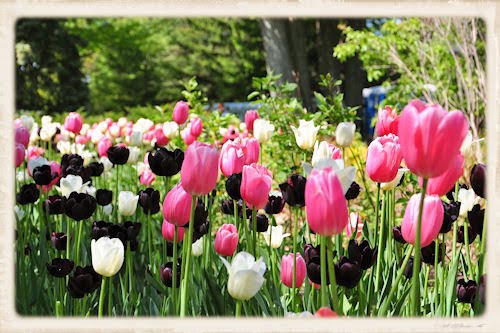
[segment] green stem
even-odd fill
[[[235,317],[237,317],[237,318],[241,316],[241,311],[242,301],[238,300],[236,300],[236,306],[235,313]]]
[[[375,223],[375,234],[374,239],[372,242],[372,247],[374,247],[377,242],[378,233],[379,211],[380,189],[380,183],[377,183],[377,193],[376,197],[375,216],[376,220]],[[374,268],[373,266],[370,272],[367,295],[367,316],[370,312],[371,307],[372,299],[371,301],[372,296],[373,280],[374,272]],[[354,231],[357,232],[357,230]]]
[[[328,306],[327,295],[327,290],[326,269],[327,269],[326,265],[326,236],[321,236],[320,247],[320,260],[321,282],[321,287],[320,285],[321,293],[321,306]]]
[[[296,242],[297,237],[298,219],[298,214],[296,213],[293,220],[293,234],[292,238],[293,244],[293,266],[292,287],[292,308],[294,312],[296,309],[295,294],[296,296],[296,254],[297,240]],[[290,212],[292,213],[293,208]]]
[[[99,300],[98,317],[102,317],[103,316],[104,300],[105,296],[105,292],[106,282],[108,278],[104,277],[103,276],[101,287]]]
[[[361,176],[364,188],[365,188],[365,191],[363,191],[365,194],[369,202],[373,209],[375,209],[375,206],[372,200],[372,199],[371,195],[367,185],[365,174],[362,170],[364,170],[364,168],[362,168],[361,163],[358,159],[358,157],[354,153],[351,147],[349,147],[349,149],[351,153],[354,158],[356,165],[361,174]]]
[[[255,258],[257,258],[257,246],[256,242],[257,228],[256,214],[257,210],[256,211],[255,206],[252,210],[252,251]]]
[[[465,274],[469,273],[472,279],[474,275],[473,267],[471,263],[470,248],[470,246],[468,228],[469,223],[467,218],[465,218],[464,221],[464,239],[466,252],[466,256],[467,270],[469,272],[464,272]]]
[[[191,258],[192,242],[192,236],[194,227],[194,217],[197,199],[197,197],[193,195],[190,215],[190,219],[187,237],[187,242],[186,239],[186,234],[184,240],[186,243],[186,262],[181,264],[185,265],[185,271],[184,269],[185,274],[182,287],[180,316],[184,318],[187,314],[187,298],[188,280],[189,280],[187,276],[190,271]]]
[[[80,243],[82,231],[83,223],[86,221],[79,221],[78,224],[78,231],[76,240],[75,244],[76,252],[76,256],[75,263],[78,264],[79,264],[80,254]]]
[[[385,241],[384,243],[385,223],[385,219],[387,207],[387,195],[384,195],[382,206],[382,219],[380,219],[380,232],[378,236],[378,248],[376,265],[375,286],[374,290],[376,294],[379,290],[380,286],[381,270],[383,262],[384,247]]]
[[[113,277],[109,277],[109,290],[108,307],[108,315],[111,316],[112,314],[113,300],[112,302],[113,290]]]
[[[329,248],[327,252],[328,267],[330,284],[330,291],[332,299],[333,307],[333,309],[337,314],[338,315],[342,316],[343,314],[342,308],[339,305],[336,280],[334,265],[333,262],[333,245],[330,238],[329,240],[328,238],[329,244]],[[324,240],[327,240],[326,236]]]
[[[178,226],[174,224],[174,232],[173,253],[173,263],[172,290],[172,302],[174,305],[174,314],[177,315],[177,296],[176,298],[177,290],[177,259],[178,255],[177,250],[178,230]]]
[[[435,311],[438,307],[438,301],[439,289],[438,272],[437,274],[438,267],[439,249],[440,249],[439,245],[439,241],[437,237],[435,243],[435,248],[434,269],[434,303]],[[427,285],[424,287],[427,288]]]
[[[147,229],[148,249],[148,256],[151,269],[153,269],[154,263],[153,259],[152,258],[152,237],[151,218],[151,212],[148,212],[147,215]]]

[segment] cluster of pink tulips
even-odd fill
[[[291,173],[292,166],[282,166],[288,178],[279,183],[278,170],[270,170],[266,144],[271,141],[276,127],[258,111],[248,110],[243,123],[218,130],[204,127],[204,115],[193,114],[188,103],[180,100],[171,111],[171,120],[158,124],[143,118],[133,122],[124,117],[87,125],[78,113],[69,113],[62,124],[45,115],[39,125],[28,115],[15,120],[16,208],[16,305],[20,314],[91,315],[150,315],[197,316],[221,315],[327,317],[376,315],[381,316],[470,315],[480,313],[484,307],[485,205],[485,165],[472,159],[471,149],[480,145],[469,134],[465,114],[412,99],[399,114],[389,106],[379,111],[375,138],[362,154],[354,123],[339,123],[326,141],[319,137],[319,124],[301,119],[298,126],[278,130],[292,136],[304,153],[300,171]],[[28,294],[35,286],[43,286],[42,296]],[[212,131],[216,133],[217,141],[205,142]]]

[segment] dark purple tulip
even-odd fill
[[[224,199],[221,203],[221,210],[223,214],[228,215],[233,215],[234,213],[234,211],[233,200],[229,199],[225,200]]]
[[[262,214],[256,214],[256,227],[257,232],[266,232],[269,226],[269,223],[268,218],[266,215]],[[250,218],[249,225],[249,229],[252,230],[253,230],[252,219],[250,215],[249,220]]]
[[[483,304],[485,304],[485,299],[486,293],[485,295],[486,289],[486,274],[485,274],[480,277],[479,282],[478,292],[480,301]]]
[[[80,193],[72,192],[69,197],[65,202],[64,209],[67,216],[77,221],[79,221],[90,218],[93,214],[97,206],[96,199],[90,195],[85,193]]]
[[[398,242],[402,244],[405,244],[406,242],[402,236],[401,227],[402,226],[396,226],[392,228],[393,238]]]
[[[239,200],[241,199],[241,195],[240,190],[242,179],[242,173],[236,173],[228,177],[225,184],[226,190],[229,196],[234,200]]]
[[[97,204],[99,204],[101,206],[105,206],[111,203],[113,194],[112,191],[105,189],[98,189],[96,192],[96,198]]]
[[[304,258],[306,263],[307,275],[312,282],[316,284],[321,284],[321,271],[320,262],[321,264],[320,255],[320,248],[318,244],[315,248],[312,244],[306,244],[304,250]],[[329,285],[329,275],[327,270],[326,279],[326,284]],[[335,251],[332,257],[335,257],[336,253]]]
[[[52,180],[53,179],[50,165],[46,164],[34,168],[33,171],[33,178],[36,184],[39,185],[49,185]]]
[[[61,232],[52,232],[51,239],[53,245],[56,250],[62,251],[66,250],[67,242],[67,237],[65,233]]]
[[[31,184],[27,184],[23,185],[22,186],[20,190],[16,195],[16,202],[21,205],[29,204],[30,203],[34,203],[38,200],[40,193],[39,189],[37,188],[36,184],[32,183]]]
[[[475,164],[472,169],[471,172],[470,180],[471,186],[476,194],[481,197],[485,199],[486,191],[486,187],[485,189],[486,181],[486,165],[479,163],[480,164]]]
[[[93,239],[97,240],[102,237],[109,236],[109,227],[113,224],[103,221],[94,221],[92,225],[92,230],[91,234]]]
[[[297,174],[292,174],[290,178],[285,182],[279,185],[280,189],[282,192],[285,202],[292,206],[296,206],[301,207],[305,206],[305,192],[306,178],[301,175]]]
[[[123,223],[122,228],[125,230],[126,234],[128,243],[129,241],[131,251],[136,251],[138,247],[138,242],[137,238],[141,229],[141,223],[136,223],[129,221],[127,221]]]
[[[410,257],[406,266],[403,272],[404,275],[407,279],[411,279],[413,274],[413,270],[414,258],[412,257]],[[404,260],[401,260],[401,265],[403,261]]]
[[[102,163],[98,162],[92,162],[90,163],[89,163],[88,167],[91,171],[91,176],[94,177],[99,177],[104,171],[104,166]]]
[[[474,303],[474,299],[477,291],[477,284],[476,282],[472,280],[468,280],[467,282],[462,278],[457,281],[457,285],[456,289],[458,302],[463,303],[470,303],[470,304]]]
[[[164,284],[168,287],[172,287],[173,281],[173,262],[169,262],[164,265],[162,265],[160,270],[161,272],[161,277],[163,284]],[[177,273],[176,283],[176,287],[180,287],[180,275],[181,267],[178,263],[177,265],[177,269],[176,273]]]
[[[102,277],[94,271],[93,266],[80,267],[82,266],[77,266],[74,273],[72,277],[70,277],[68,282],[67,289],[70,295],[74,298],[83,298],[85,294],[91,293],[97,289],[101,284]]]
[[[371,267],[374,263],[376,259],[378,250],[376,246],[373,249],[371,249],[367,240],[363,240],[359,245],[355,239],[350,239],[348,247],[349,259],[359,264],[361,269],[365,270]]]
[[[265,207],[265,212],[268,214],[278,214],[282,211],[284,207],[285,201],[282,194],[278,192],[279,193],[278,195],[272,194],[269,196],[268,201]]]
[[[163,147],[159,147],[148,153],[148,163],[152,171],[158,176],[164,176],[169,177],[174,175],[180,172],[184,158],[184,153],[182,150],[178,149],[171,151]]]
[[[451,200],[449,204],[443,201],[442,202],[444,210],[444,216],[443,223],[440,230],[440,233],[446,233],[450,231],[453,223],[454,222],[458,219],[460,207],[460,202],[452,201]]]
[[[430,265],[434,265],[435,259],[435,241],[432,241],[432,243],[425,247],[421,248],[422,260],[425,263]],[[440,243],[438,249],[438,263],[442,261],[443,257],[442,256],[442,250],[446,248],[444,243]]]
[[[139,205],[143,208],[143,212],[146,214],[155,214],[159,212],[160,208],[160,195],[159,191],[152,188],[147,188],[147,189],[139,191],[139,197],[138,201]]]
[[[351,260],[344,256],[342,256],[339,261],[335,265],[335,271],[336,281],[338,285],[343,286],[347,288],[354,288],[358,284],[360,280],[362,275],[362,271],[361,267],[358,263]]]
[[[481,208],[479,204],[476,204],[471,211],[468,212],[468,219],[473,231],[481,237],[482,237],[484,222],[484,218],[485,210]]]
[[[47,263],[46,265],[49,273],[53,276],[61,278],[67,276],[73,270],[74,266],[74,262],[68,259],[54,258],[50,264]]]
[[[459,226],[457,233],[457,241],[458,243],[465,244],[465,230],[464,226]],[[468,229],[468,236],[469,246],[474,241],[477,235],[473,230],[469,224],[467,231]]]
[[[128,148],[126,146],[120,145],[114,145],[116,146],[109,147],[107,151],[107,156],[111,163],[115,165],[121,165],[126,164],[127,161],[129,157],[130,152]]]
[[[64,198],[59,195],[52,195],[47,198],[44,203],[43,209],[47,212],[48,210],[49,215],[54,215],[63,214],[64,212]]]
[[[345,194],[345,195],[346,200],[352,200],[357,198],[361,190],[360,186],[356,182],[352,182],[349,188]]]

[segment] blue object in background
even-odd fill
[[[374,126],[371,126],[372,118],[376,116],[380,104],[386,97],[387,89],[381,86],[374,86],[369,88],[364,88],[362,92],[363,100],[363,105],[362,126],[362,133],[363,137],[373,137],[374,131]]]
[[[221,114],[224,115],[230,113],[234,114],[238,116],[240,120],[244,121],[244,118],[246,111],[251,110],[251,109],[256,110],[261,106],[257,103],[249,102],[225,102],[221,104],[224,106],[224,112]],[[219,108],[219,104],[213,104],[209,107],[211,111],[220,110]]]

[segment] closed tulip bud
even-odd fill
[[[257,111],[255,110],[247,110],[245,114],[245,124],[248,131],[254,131],[254,123],[259,117],[259,115]]]
[[[242,180],[242,174],[241,172],[239,173],[235,173],[229,176],[225,183],[226,191],[227,191],[229,196],[234,200],[240,200],[241,198],[241,191],[240,191]]]
[[[22,185],[20,190],[16,195],[16,203],[19,204],[23,205],[31,203],[35,203],[38,199],[40,194],[40,192],[36,185],[37,184],[31,183],[33,184],[26,184]]]
[[[484,224],[484,218],[485,210],[481,208],[479,204],[477,204],[468,212],[467,217],[468,215],[468,220],[473,231],[479,235],[481,238],[482,236]]]
[[[148,188],[145,190],[140,190],[139,193],[139,199],[138,201],[139,205],[143,208],[143,212],[146,214],[156,214],[160,209],[160,195],[158,190],[154,190],[153,188]]]
[[[448,112],[438,105],[426,105],[422,102],[418,100],[413,100],[404,108],[400,118],[398,132],[400,139],[401,149],[402,155],[409,169],[417,175],[423,178],[431,178],[439,176],[456,163],[456,159],[449,157],[458,155],[463,141],[467,133],[468,127],[467,121],[462,111],[454,111]]]
[[[396,110],[386,105],[384,109],[379,109],[377,117],[376,132],[379,137],[384,135],[391,134],[398,135],[398,128],[399,118]]]
[[[284,207],[285,201],[281,192],[279,191],[271,191],[269,196],[268,201],[265,207],[265,210],[267,214],[278,214],[282,211]]]
[[[118,202],[118,210],[121,215],[126,216],[130,216],[134,214],[136,210],[139,197],[139,196],[129,191],[122,191],[119,193]]]
[[[97,204],[99,204],[101,206],[105,206],[111,203],[113,194],[112,191],[105,189],[98,189],[96,192],[96,198]]]
[[[373,266],[375,262],[377,255],[378,249],[376,246],[372,249],[369,245],[368,241],[364,240],[358,244],[357,240],[351,239],[348,246],[349,259],[358,264],[361,268],[361,269],[365,270]]]
[[[210,193],[215,188],[218,177],[218,167],[219,153],[217,149],[209,145],[199,142],[195,142],[186,149],[185,158],[181,170],[181,185],[184,189],[184,190],[192,195],[205,195]]]
[[[191,126],[188,126],[181,131],[181,136],[186,146],[188,146],[192,144],[196,141],[197,138],[191,134],[190,127]]]
[[[297,174],[292,174],[287,180],[287,181],[279,185],[279,187],[283,195],[285,201],[288,205],[292,206],[303,207],[305,204],[305,198],[306,178],[301,175]]]
[[[128,158],[126,162],[131,164],[135,164],[139,160],[139,156],[141,152],[140,148],[132,146],[128,148],[129,154]]]
[[[174,242],[175,225],[171,223],[164,219],[163,221],[162,228],[162,235],[164,239],[170,242]],[[185,229],[184,227],[178,227],[178,231],[177,242],[181,242],[182,241],[184,237]]]
[[[199,238],[199,239],[192,243],[192,252],[191,252],[194,257],[200,257],[203,253],[203,238]]]
[[[269,226],[269,222],[267,216],[263,214],[256,214],[256,226],[257,232],[265,232],[267,231]],[[250,230],[253,230],[253,222],[254,221],[250,220],[249,225]]]
[[[347,288],[353,288],[357,285],[361,278],[362,274],[362,270],[360,264],[351,260],[344,256],[342,256],[339,261],[335,265],[335,273],[336,281],[338,285],[343,286]]]
[[[460,202],[451,201],[448,203],[442,201],[444,212],[443,224],[439,232],[442,233],[446,233],[450,231],[452,226],[452,223],[456,221],[458,219],[460,207]]]
[[[228,281],[228,293],[235,299],[244,301],[250,299],[255,296],[262,286],[264,282],[263,276],[266,269],[265,263],[262,257],[255,261],[255,258],[250,254],[246,252],[240,252],[235,255],[230,265],[225,259],[222,259],[228,271],[229,276]]]
[[[454,189],[455,184],[462,175],[463,173],[464,161],[464,157],[460,154],[458,154],[455,159],[455,163],[450,166],[446,171],[439,176],[429,179],[428,182],[426,192],[428,194],[434,194],[439,196],[443,196],[452,189]],[[423,181],[422,177],[419,177],[419,185],[422,186]]]
[[[30,133],[28,129],[22,126],[21,127],[17,127],[15,130],[15,142],[16,144],[20,144],[24,146],[24,148],[27,148],[29,144],[30,138]]]
[[[60,278],[62,278],[70,274],[74,267],[74,262],[68,259],[54,258],[50,264],[48,263],[46,264],[48,272],[53,276]]]
[[[98,154],[100,157],[104,156],[108,157],[107,152],[108,154],[108,149],[112,147],[112,142],[109,138],[105,137],[104,137],[100,139],[97,145],[97,148]]]
[[[130,153],[129,149],[127,147],[119,145],[115,145],[117,146],[112,146],[107,149],[107,156],[111,162],[115,165],[122,165],[126,163],[129,157]]]
[[[347,204],[341,184],[335,172],[330,168],[326,168],[320,170],[314,169],[311,173],[307,181],[305,191],[306,215],[311,230],[320,235],[329,236],[342,233],[349,221]]]
[[[465,244],[465,229],[463,225],[461,226],[459,226],[457,232],[457,242],[463,244]],[[474,241],[477,235],[469,225],[467,229],[468,235],[469,246]]]
[[[180,227],[185,226],[189,222],[192,203],[192,195],[186,192],[183,188],[180,183],[170,190],[166,196],[163,203],[163,217],[171,223]]]
[[[87,166],[90,168],[92,177],[99,177],[104,171],[104,166],[102,163],[96,162],[92,162]]]
[[[346,200],[353,200],[357,198],[361,190],[361,189],[358,183],[354,182],[352,182],[349,188],[345,194],[344,197],[345,195]]]
[[[334,311],[329,308],[325,306],[317,310],[315,314],[314,313],[314,317],[324,318],[333,317],[337,317],[337,315]]]
[[[22,165],[25,160],[26,154],[25,146],[19,143],[16,143],[15,148],[15,167],[17,168]]]
[[[290,288],[294,287],[293,286],[293,268],[294,254],[292,253],[287,254],[282,256],[281,265],[280,278],[284,285]],[[304,260],[300,253],[296,253],[295,257],[296,267],[296,276],[295,287],[298,288],[302,285],[306,276],[306,265]]]
[[[466,303],[473,304],[474,302],[477,290],[477,283],[473,280],[468,280],[467,282],[462,278],[457,281],[457,285],[456,289],[457,297],[458,302],[462,303]]]
[[[110,216],[112,214],[113,210],[113,205],[111,204],[109,204],[102,207],[102,209],[103,213],[108,216]]]
[[[48,196],[48,197],[45,201],[43,206],[44,210],[45,211],[49,213],[49,215],[54,215],[63,214],[64,212],[64,200],[61,196],[57,195],[51,195],[53,196]]]
[[[377,138],[371,142],[367,150],[366,165],[366,169],[367,173],[372,180],[379,183],[392,181],[397,175],[402,158],[398,136],[391,134]]]
[[[270,246],[275,249],[280,247],[282,243],[284,238],[290,236],[290,234],[288,233],[283,234],[283,228],[282,224],[277,226],[268,226],[268,228],[266,232],[262,234],[264,238],[267,245]]]
[[[240,190],[242,199],[245,201],[249,208],[262,209],[266,206],[272,185],[272,174],[268,169],[261,165],[255,163],[243,166],[242,181]]]
[[[245,157],[245,165],[249,165],[253,163],[257,163],[259,162],[260,150],[260,146],[259,141],[255,138],[243,138],[245,139],[241,140],[241,144],[243,148]],[[239,142],[239,139],[234,141]]]
[[[318,126],[314,126],[314,120],[306,121],[302,119],[299,122],[299,126],[298,128],[291,126],[294,133],[297,145],[302,149],[308,150],[313,148],[316,138],[318,132],[320,127]]]
[[[179,125],[175,122],[165,122],[163,125],[162,129],[164,134],[168,139],[172,139],[176,137],[178,134],[179,129]]]
[[[67,289],[69,293],[72,298],[84,298],[85,294],[89,294],[96,290],[101,285],[102,277],[95,272],[92,266],[88,266],[84,267],[77,266],[74,273],[72,277],[69,278]]]
[[[92,265],[95,271],[102,276],[109,277],[114,276],[119,271],[123,264],[124,258],[124,247],[123,242],[116,238],[102,237],[97,240],[92,240],[91,245],[91,249]]]
[[[424,247],[421,248],[422,259],[422,263],[423,262],[430,265],[434,265],[435,261],[435,253],[436,255],[435,247],[435,243],[433,240],[428,246]],[[442,250],[446,248],[444,243],[440,243],[438,246],[438,263],[442,261],[443,257],[442,256]]]
[[[65,233],[61,232],[52,232],[51,239],[51,241],[53,245],[56,250],[62,251],[66,250],[67,241],[67,237]]]
[[[460,208],[459,215],[461,216],[465,216],[469,213],[468,212],[472,210],[475,204],[477,204],[479,200],[479,197],[477,197],[472,189],[461,188],[458,192],[458,200],[460,203]]]
[[[174,277],[173,268],[173,262],[169,262],[162,266],[160,270],[161,274],[161,279],[164,285],[171,288],[173,284],[173,275]],[[176,287],[177,289],[180,285],[181,274],[181,266],[178,262],[177,264],[177,268],[176,273],[177,276],[176,281]]]
[[[70,112],[72,113],[69,113],[65,120],[64,126],[66,130],[67,130],[76,134],[78,134],[80,131],[83,125],[83,121],[81,115],[75,112]]]
[[[174,108],[172,117],[175,122],[179,125],[181,125],[185,123],[189,115],[189,106],[186,102],[182,101],[178,101],[175,106]]]
[[[35,124],[34,118],[31,116],[25,115],[21,115],[21,116],[19,119],[22,126],[29,130],[33,130],[32,129]]]
[[[354,139],[355,129],[356,131],[356,126],[354,123],[350,122],[342,122],[337,125],[337,126],[335,134],[335,139],[337,144],[341,147],[347,147],[351,145]]]
[[[271,124],[268,120],[262,119],[256,119],[253,125],[253,136],[262,144],[268,142],[272,136],[274,132],[275,128],[275,126]]]
[[[476,194],[484,199],[486,194],[485,188],[486,180],[486,167],[484,164],[478,163],[480,164],[475,164],[472,169],[471,172],[470,180],[471,186]]]
[[[214,246],[215,250],[219,255],[226,256],[232,256],[236,250],[238,243],[239,238],[238,233],[236,227],[232,224],[223,224],[218,230],[215,239]]]
[[[219,166],[222,173],[227,177],[232,176],[230,175],[241,173],[244,165],[245,165],[245,158],[244,151],[240,144],[238,144],[232,141],[226,141],[222,147],[219,162]]]
[[[96,209],[97,203],[95,198],[89,194],[83,193],[72,192],[64,204],[64,210],[66,215],[74,220],[79,221],[90,218],[93,214]]]
[[[442,226],[444,215],[444,211],[443,206],[439,197],[435,195],[428,195],[430,196],[425,196],[424,203],[421,227],[421,247],[424,247],[430,244],[437,236]],[[410,199],[407,205],[401,227],[402,235],[406,241],[411,244],[415,244],[415,238],[417,226],[421,194],[414,194]]]
[[[401,226],[396,226],[392,228],[393,238],[398,242],[402,244],[406,244],[407,243],[405,239],[403,238],[401,230]]]
[[[132,251],[136,251],[138,244],[137,238],[140,232],[142,225],[142,224],[138,222],[127,221],[122,224],[122,229],[126,232],[126,236],[127,236],[126,240],[130,243],[130,247]]]
[[[156,175],[149,169],[145,169],[140,173],[139,180],[142,185],[148,186],[152,186],[151,185],[156,178]]]

